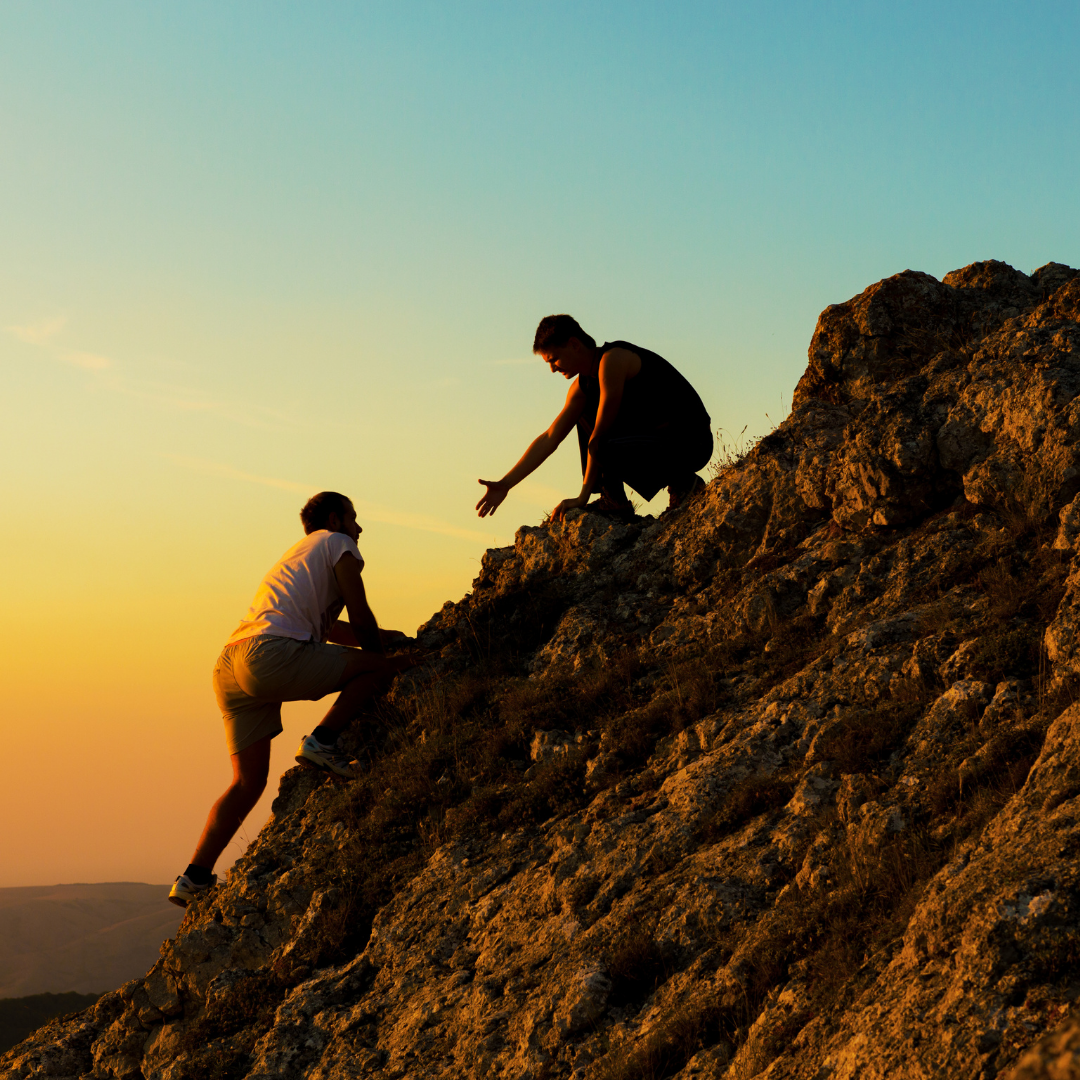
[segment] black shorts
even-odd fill
[[[707,464],[713,453],[713,433],[709,425],[697,425],[689,430],[677,431],[668,430],[652,434],[631,434],[615,432],[601,436],[593,450],[603,474],[602,485],[608,487],[614,482],[627,484],[646,500],[651,500],[663,487],[685,488],[692,475]],[[587,462],[588,434],[579,431],[583,452],[583,471]]]

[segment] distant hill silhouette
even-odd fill
[[[17,998],[35,994],[72,992],[100,994],[144,974],[155,963],[162,940],[174,936],[183,912],[167,902],[167,886],[138,883],[98,883],[0,889],[0,998]]]
[[[48,1020],[87,1008],[99,998],[97,994],[81,994],[70,992],[58,994],[47,993],[12,999],[0,999],[0,1053],[15,1045]]]

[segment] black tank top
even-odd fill
[[[666,359],[651,351],[622,340],[617,340],[601,345],[601,354],[613,348],[623,348],[638,355],[641,361],[641,370],[637,375],[626,380],[618,414],[607,434],[611,437],[658,434],[673,427],[677,431],[702,426],[710,430],[711,420],[699,396],[690,383]],[[585,396],[586,404],[579,423],[591,430],[596,418],[600,397],[599,377],[581,374],[578,381]]]

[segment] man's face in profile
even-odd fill
[[[350,502],[344,516],[334,513],[329,514],[326,529],[331,532],[339,532],[349,536],[354,542],[358,541],[362,528],[358,524],[355,509]]]
[[[560,373],[567,379],[573,379],[584,370],[590,357],[589,352],[577,338],[571,338],[564,346],[548,349],[540,353],[541,357],[549,366],[552,373]]]

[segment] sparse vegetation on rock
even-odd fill
[[[154,969],[75,1018],[49,1025],[1,1059],[5,1077],[420,1077],[591,1078],[992,1076],[1051,1077],[1075,1048],[1080,932],[1080,643],[1080,274],[1053,262],[1029,276],[991,261],[935,278],[905,271],[822,313],[790,416],[685,507],[657,521],[614,522],[595,514],[519,531],[514,547],[487,552],[472,592],[420,630],[432,663],[399,681],[377,717],[351,735],[369,770],[351,785],[295,770],[284,777],[272,819],[220,888],[194,905]]]

